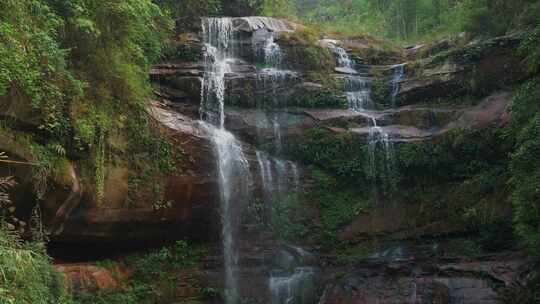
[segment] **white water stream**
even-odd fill
[[[237,236],[239,228],[240,208],[236,205],[249,196],[249,188],[250,176],[249,164],[244,155],[242,146],[234,136],[224,128],[225,120],[224,102],[225,98],[225,75],[231,71],[230,65],[234,58],[234,33],[231,18],[208,18],[203,20],[203,33],[205,48],[205,70],[201,95],[201,114],[203,128],[210,134],[217,159],[217,166],[221,205],[222,237],[225,274],[225,303],[234,304],[240,303],[238,275],[238,267]]]

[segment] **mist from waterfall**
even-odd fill
[[[244,199],[249,196],[250,171],[249,164],[244,155],[242,147],[238,140],[224,128],[225,120],[225,77],[231,70],[230,64],[235,57],[234,46],[234,32],[231,18],[205,18],[202,22],[205,52],[205,70],[201,93],[201,117],[203,129],[209,134],[214,146],[216,156],[221,205],[222,239],[225,276],[225,302],[229,304],[236,304],[240,302],[238,276],[238,258],[237,243],[240,223],[239,223],[241,207],[237,206]]]

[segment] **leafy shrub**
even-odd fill
[[[535,29],[527,33],[525,37],[518,50],[518,53],[526,58],[528,65],[530,73],[536,73],[540,72],[540,24]],[[538,5],[540,8],[540,1]]]
[[[512,107],[512,118],[509,135],[517,139],[516,148],[511,157],[511,167],[513,192],[512,197],[514,208],[515,231],[521,239],[523,246],[535,255],[540,255],[540,229],[538,225],[540,218],[540,170],[540,105],[538,98],[540,91],[540,79],[537,78],[523,85],[516,95]]]
[[[312,216],[300,202],[297,196],[293,194],[286,197],[286,198],[272,202],[271,207],[270,227],[274,233],[278,236],[280,240],[285,241],[299,240],[306,236],[310,230],[310,225],[311,219],[308,217]]]
[[[32,242],[28,243],[21,241],[19,237],[15,234],[6,230],[2,221],[0,224],[0,303],[13,304],[24,304],[28,303],[43,304],[70,304],[71,300],[65,289],[61,275],[56,272],[53,267],[50,258],[46,255],[44,244],[37,242]]]

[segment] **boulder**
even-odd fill
[[[272,32],[290,32],[296,30],[296,25],[286,20],[269,17],[263,17],[255,16],[253,17],[243,17],[233,18],[232,21],[233,25],[237,31],[250,32],[254,32],[261,29],[265,29]]]

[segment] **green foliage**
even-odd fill
[[[371,83],[371,95],[376,105],[386,105],[391,99],[391,91],[387,81],[385,77],[381,75],[377,75]]]
[[[337,255],[336,262],[340,265],[354,265],[358,263],[367,260],[377,249],[377,245],[375,241],[371,243],[367,243],[351,246],[344,246],[344,248],[337,248]]]
[[[42,199],[46,193],[49,187],[49,180],[53,178],[56,175],[62,172],[66,165],[63,146],[57,143],[52,143],[46,146],[44,146],[34,141],[28,141],[32,154],[33,154],[39,166],[34,167],[33,172],[33,180],[34,190],[38,199]]]
[[[72,1],[50,0],[32,0],[14,1],[10,0],[0,3],[0,104],[12,103],[23,109],[33,109],[39,118],[38,142],[53,142],[53,145],[39,151],[41,166],[37,173],[39,194],[46,190],[46,181],[53,169],[48,152],[69,158],[93,158],[83,170],[92,172],[96,200],[101,201],[104,195],[103,190],[106,177],[106,164],[111,158],[110,152],[122,153],[129,152],[114,144],[118,137],[127,138],[132,151],[159,148],[161,144],[145,144],[136,148],[139,136],[132,136],[126,125],[127,118],[140,129],[134,133],[141,133],[157,142],[161,142],[161,137],[146,129],[152,127],[147,122],[146,106],[150,91],[147,73],[149,66],[161,56],[162,43],[169,34],[173,24],[167,15],[150,0],[78,0]],[[157,168],[162,169],[163,158],[148,158]],[[162,151],[146,151],[146,154],[163,155]]]
[[[118,265],[127,265],[135,270],[128,282],[122,282],[119,290],[103,291],[92,293],[75,294],[75,300],[81,304],[134,304],[169,303],[178,301],[177,288],[182,285],[198,285],[196,279],[185,276],[186,270],[197,266],[206,252],[205,248],[192,246],[185,241],[178,241],[173,245],[158,249],[142,254],[138,254],[126,257],[118,261],[102,261],[97,265],[107,268],[114,268]],[[201,290],[201,297],[212,297],[217,290],[210,289],[205,292]]]
[[[170,60],[179,60],[189,62],[198,62],[201,58],[202,52],[201,48],[188,43],[178,42],[171,42],[166,44],[161,55],[161,59],[165,61]]]
[[[448,251],[445,252],[446,255],[453,256],[461,256],[474,257],[479,255],[483,252],[479,244],[473,240],[469,239],[454,239],[449,242],[448,247]]]
[[[435,141],[419,143],[394,144],[394,159],[384,158],[384,151],[377,151],[374,164],[376,170],[371,170],[368,150],[363,140],[348,133],[333,133],[320,127],[308,131],[302,140],[289,147],[289,152],[304,163],[317,166],[312,175],[314,186],[308,196],[310,201],[316,203],[319,208],[325,242],[331,245],[335,240],[336,234],[363,212],[369,212],[374,205],[389,202],[402,205],[413,204],[420,206],[421,214],[417,219],[410,219],[420,225],[441,221],[458,225],[476,233],[481,233],[486,241],[494,236],[488,226],[498,225],[501,214],[500,209],[508,205],[509,190],[507,183],[510,177],[508,173],[508,152],[512,150],[513,141],[508,139],[502,131],[495,128],[490,128],[483,130],[457,130],[449,133]]]
[[[222,9],[223,4],[221,0],[208,0],[204,1],[190,0],[181,1],[171,0],[156,0],[156,3],[170,10],[170,11],[176,18],[181,19],[185,19],[190,17],[201,16],[214,16],[220,13]]]
[[[537,303],[539,302],[538,295],[538,290],[540,290],[540,277],[537,271],[539,265],[536,265],[530,275],[527,277],[525,282],[521,281],[517,281],[513,282],[508,286],[499,291],[497,297],[498,303],[505,304]]]
[[[39,114],[40,128],[58,137],[65,135],[68,128],[65,115],[66,105],[69,99],[79,95],[81,86],[80,82],[74,80],[72,75],[67,69],[65,59],[67,52],[61,48],[60,43],[57,38],[57,29],[64,21],[42,1],[28,0],[17,1],[7,0],[0,3],[0,67],[0,103],[7,103],[12,102],[19,103],[18,107],[34,108]]]
[[[146,254],[130,257],[127,262],[135,267],[136,271],[136,276],[143,279],[150,279],[159,276],[167,275],[167,269],[183,269],[196,266],[206,251],[202,248],[196,248],[192,247],[185,241],[178,241],[173,245],[168,247],[164,247],[158,250],[150,252]]]
[[[262,0],[262,6],[261,10],[263,15],[267,16],[278,17],[286,17],[290,16],[294,13],[289,0]]]
[[[456,35],[462,32],[467,32],[473,36],[487,36],[502,35],[513,29],[537,25],[540,14],[540,2],[533,0],[504,1],[500,0],[458,0],[454,1],[432,0],[397,0],[393,1],[377,0],[354,0],[345,2],[332,0],[322,1],[295,0],[281,6],[280,14],[293,15],[306,23],[318,26],[330,32],[337,32],[351,36],[362,34],[369,34],[383,36],[401,41],[408,41],[422,39],[431,40],[450,35]]]
[[[0,177],[0,210],[6,210],[12,203],[12,202],[9,196],[9,190],[15,186],[16,184],[15,180],[10,176],[6,177]],[[6,160],[7,157],[6,157],[4,152],[0,152],[0,161],[2,160]],[[1,217],[4,214],[0,214]]]
[[[211,287],[204,287],[201,291],[202,296],[208,299],[212,299],[219,298],[223,296],[223,291],[219,290],[219,289]]]
[[[516,95],[512,107],[512,113],[511,130],[509,136],[517,138],[516,147],[511,157],[511,170],[512,176],[511,183],[513,187],[512,199],[514,206],[514,217],[516,234],[521,238],[523,246],[536,256],[540,255],[540,229],[538,225],[540,218],[540,129],[540,103],[538,99],[540,92],[540,79],[536,78],[523,85]]]
[[[324,71],[328,72],[333,70],[336,64],[335,58],[329,49],[318,44],[318,41],[321,37],[321,33],[316,30],[316,28],[304,27],[306,28],[300,28],[293,32],[287,33],[280,33],[278,39],[279,43],[284,45],[285,61],[289,63],[294,67],[300,70],[313,71]]]
[[[280,240],[285,241],[299,240],[307,236],[308,232],[310,232],[309,225],[310,227],[310,216],[300,202],[297,195],[292,194],[282,200],[271,202],[270,227],[275,234]]]
[[[340,185],[338,181],[333,177],[320,170],[313,170],[314,188],[308,195],[309,200],[317,204],[320,211],[320,215],[323,231],[323,241],[325,246],[332,246],[336,241],[336,234],[356,217],[365,212],[370,210],[374,205],[371,196],[360,190]]]
[[[64,288],[62,277],[53,268],[50,258],[46,255],[44,244],[36,242],[22,242],[17,235],[6,230],[2,221],[0,224],[0,303],[4,304],[24,304],[28,303],[43,304],[70,304],[71,300]]]
[[[532,31],[528,32],[518,50],[519,54],[525,57],[527,61],[530,72],[534,74],[540,72],[540,24]],[[540,8],[540,2],[539,5]]]
[[[366,172],[367,152],[365,146],[351,134],[347,133],[341,134],[333,134],[328,130],[321,128],[315,128],[308,131],[304,139],[295,143],[289,147],[291,153],[297,158],[305,163],[315,164],[329,172],[331,172],[343,180],[351,182],[356,182],[359,184],[367,180],[364,174]]]
[[[347,108],[347,102],[345,96],[343,96],[343,84],[330,74],[326,72],[311,72],[306,75],[306,82],[312,82],[318,84],[311,87],[306,87],[302,90],[295,92],[291,98],[291,104],[298,107],[315,108]]]
[[[172,15],[176,22],[177,27],[179,31],[184,30],[196,30],[199,23],[199,17],[228,16],[243,16],[260,15],[265,8],[265,3],[271,1],[263,0],[207,0],[203,1],[197,0],[184,0],[180,1],[174,0],[153,0]],[[272,14],[272,11],[266,11],[267,14]]]
[[[320,90],[318,89],[303,91],[296,94],[292,97],[292,104],[299,107],[308,108],[347,108],[347,102],[343,95],[342,97],[340,92],[327,88],[321,88]]]

